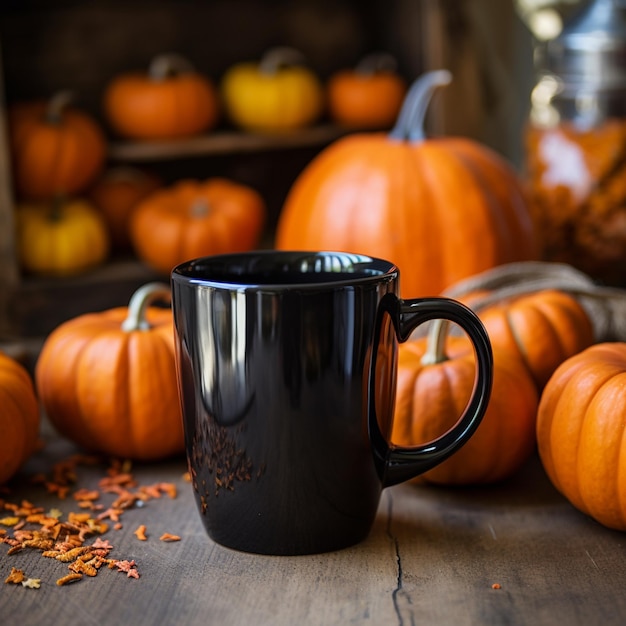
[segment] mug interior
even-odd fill
[[[397,272],[396,266],[388,261],[364,255],[340,252],[323,251],[319,252],[301,252],[267,250],[251,252],[212,256],[195,259],[177,266],[172,273],[172,277],[193,282],[267,286],[271,285],[337,283],[347,281],[366,280]]]

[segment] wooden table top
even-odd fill
[[[495,487],[457,489],[402,485],[385,490],[371,536],[359,546],[332,553],[297,557],[269,557],[236,552],[214,544],[206,535],[185,476],[186,462],[181,458],[164,463],[134,466],[131,471],[139,486],[173,482],[179,494],[173,499],[164,494],[123,512],[121,529],[110,528],[101,538],[114,546],[109,555],[111,561],[134,561],[139,578],[130,577],[116,567],[102,566],[97,575],[60,587],[55,581],[69,572],[67,565],[30,547],[9,555],[9,544],[0,545],[0,621],[5,624],[34,625],[144,624],[289,625],[379,624],[496,625],[621,625],[626,624],[626,535],[604,528],[575,510],[551,487],[536,457],[511,481]],[[63,501],[31,479],[42,472],[49,476],[55,463],[77,452],[72,445],[48,431],[44,448],[33,457],[0,498],[18,504],[25,500],[46,510],[80,511],[71,493]],[[75,489],[94,489],[105,474],[107,465],[79,466]],[[17,584],[2,584],[14,567],[23,571],[26,577],[41,579],[39,589]],[[139,525],[146,525],[147,541],[141,541],[133,534]],[[165,532],[180,535],[180,541],[165,542],[158,539]],[[100,503],[106,507],[114,498],[113,494],[101,494]]]

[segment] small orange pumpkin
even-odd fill
[[[558,366],[565,360],[594,343],[594,333],[591,321],[585,310],[575,297],[562,291],[549,289],[505,299],[477,311],[487,330],[492,344],[513,352],[526,365],[540,392]],[[461,299],[470,306],[475,294],[468,294]],[[480,301],[480,296],[476,293],[476,298]]]
[[[423,119],[429,96],[434,87],[449,82],[450,74],[444,70],[426,74],[411,86],[395,128],[389,133],[357,133],[337,140],[313,159],[296,180],[289,193],[279,218],[276,237],[276,248],[306,250],[331,249],[387,258],[398,265],[402,273],[402,294],[405,298],[436,295],[463,278],[503,263],[532,259],[536,252],[530,213],[521,184],[513,169],[505,160],[477,142],[464,138],[424,138]]]
[[[626,530],[626,483],[624,477],[626,426],[626,342],[595,344],[561,364],[547,384],[543,392],[538,410],[537,431],[538,451],[544,468],[553,485],[578,509],[603,525],[616,530]]]
[[[26,369],[18,362],[4,353],[0,351],[0,410],[0,431],[2,435],[0,439],[0,484],[7,482],[19,469],[35,450],[38,441],[40,418],[39,404],[35,392],[32,380]]]
[[[180,55],[159,55],[152,60],[146,73],[138,72],[124,73],[114,78],[106,87],[104,97],[104,108],[107,119],[114,130],[122,136],[139,140],[179,138],[194,135],[213,128],[217,123],[219,116],[219,106],[217,92],[211,80],[195,70],[187,60]]]
[[[17,192],[22,198],[32,200],[46,200],[54,197],[77,194],[86,189],[102,170],[106,154],[106,141],[98,123],[89,115],[75,107],[70,107],[72,96],[70,92],[58,92],[47,102],[32,102],[15,104],[8,111],[8,124],[12,161]]]
[[[131,247],[130,234],[130,221],[132,213],[140,201],[162,186],[161,181],[154,175],[142,169],[129,166],[118,166],[109,169],[100,177],[91,190],[89,196],[94,205],[99,209],[103,216],[110,232],[112,245],[119,250],[124,250]]]
[[[85,448],[117,457],[141,460],[158,460],[183,451],[182,419],[178,397],[172,315],[172,310],[151,305],[157,300],[171,298],[168,285],[149,283],[135,292],[128,306],[79,316],[60,325],[46,338],[35,367],[35,381],[40,400],[50,421],[61,434]]]
[[[436,322],[427,336],[400,344],[399,351],[396,402],[391,440],[397,445],[408,446],[426,443],[455,425],[468,401],[474,385],[475,377],[474,352],[467,337],[446,336],[447,323]],[[535,447],[535,420],[538,401],[538,394],[533,382],[523,364],[513,355],[494,345],[493,385],[489,405],[481,423],[472,437],[461,449],[438,466],[422,475],[417,481],[448,485],[462,485],[494,483],[510,477],[528,460]]]
[[[387,54],[376,53],[363,57],[353,70],[340,70],[330,77],[327,85],[329,114],[334,121],[343,125],[366,129],[379,129],[391,127],[399,112],[407,90],[407,83],[396,71],[395,59]]]
[[[169,274],[173,267],[187,260],[208,255],[250,250],[258,245],[267,211],[261,195],[249,187],[223,178],[212,178],[205,181],[183,180],[153,193],[136,207],[131,222],[131,238],[138,257],[158,272]]]

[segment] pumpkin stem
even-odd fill
[[[200,218],[204,217],[209,214],[211,208],[210,204],[206,198],[196,198],[192,203],[190,209],[190,213],[191,217],[196,218]]]
[[[47,214],[49,221],[53,223],[57,223],[63,220],[64,214],[64,207],[66,202],[66,198],[64,196],[56,195],[49,201],[49,210]]]
[[[179,54],[173,53],[159,55],[152,59],[148,69],[148,74],[151,80],[158,82],[163,81],[171,77],[186,73],[190,73],[194,71],[194,67],[186,58]]]
[[[396,123],[389,135],[390,138],[405,141],[422,141],[426,137],[424,128],[426,112],[436,87],[450,84],[453,75],[447,70],[436,70],[424,74],[412,84],[405,99]]]
[[[381,72],[387,72],[391,73],[396,71],[397,67],[397,61],[391,54],[384,52],[374,52],[365,56],[359,61],[355,67],[355,73],[364,76],[369,76]]]
[[[62,121],[63,112],[74,99],[75,93],[70,90],[63,90],[53,94],[47,104],[44,118],[46,123],[54,125],[59,125]]]
[[[127,317],[122,323],[121,328],[124,332],[142,331],[149,330],[151,326],[146,319],[146,313],[149,306],[157,300],[171,302],[171,292],[169,287],[166,283],[153,282],[144,285],[137,290],[132,296],[129,303]]]
[[[303,65],[305,60],[303,54],[294,48],[284,46],[272,48],[265,52],[260,61],[258,68],[260,73],[271,75],[275,74],[281,67],[297,65]]]
[[[445,346],[448,333],[449,321],[442,319],[437,319],[432,321],[427,337],[427,341],[426,350],[421,359],[422,365],[432,365],[444,362],[449,360],[445,350]]]

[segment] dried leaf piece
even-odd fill
[[[83,578],[83,574],[75,572],[72,572],[57,580],[56,583],[59,586],[63,586],[63,585],[77,581]]]
[[[175,484],[166,482],[160,482],[159,485],[160,490],[166,494],[169,498],[174,499],[177,497],[177,489]]]
[[[21,583],[23,587],[36,589],[40,588],[41,579],[37,579],[29,578],[27,579],[22,581],[22,583]]]
[[[78,546],[56,556],[56,560],[68,563],[74,560],[89,550],[89,547],[85,546]]]
[[[180,541],[181,537],[177,535],[169,533],[165,532],[167,533],[162,534],[160,538],[161,541],[167,542],[171,542]]]
[[[11,572],[7,578],[5,579],[5,583],[10,584],[8,583],[18,584],[22,582],[25,578],[23,570],[18,569],[12,566]]]
[[[100,492],[97,490],[80,489],[73,493],[73,498],[77,501],[92,501],[100,499]]]
[[[20,517],[11,516],[9,517],[5,517],[1,519],[0,520],[0,524],[11,527],[15,526],[20,521]]]
[[[113,546],[108,540],[103,540],[103,539],[99,537],[97,538],[96,538],[92,544],[93,549],[101,549],[110,550],[114,547]]]
[[[147,539],[146,530],[146,526],[142,524],[134,531],[134,533],[138,540],[142,541],[146,541]]]
[[[126,573],[128,577],[139,578],[139,574],[136,568],[136,564],[134,560],[119,560],[112,563],[113,567],[117,567],[118,571]]]
[[[84,574],[91,577],[95,577],[98,573],[96,568],[92,565],[83,561],[79,558],[68,566],[71,572],[77,573]]]

